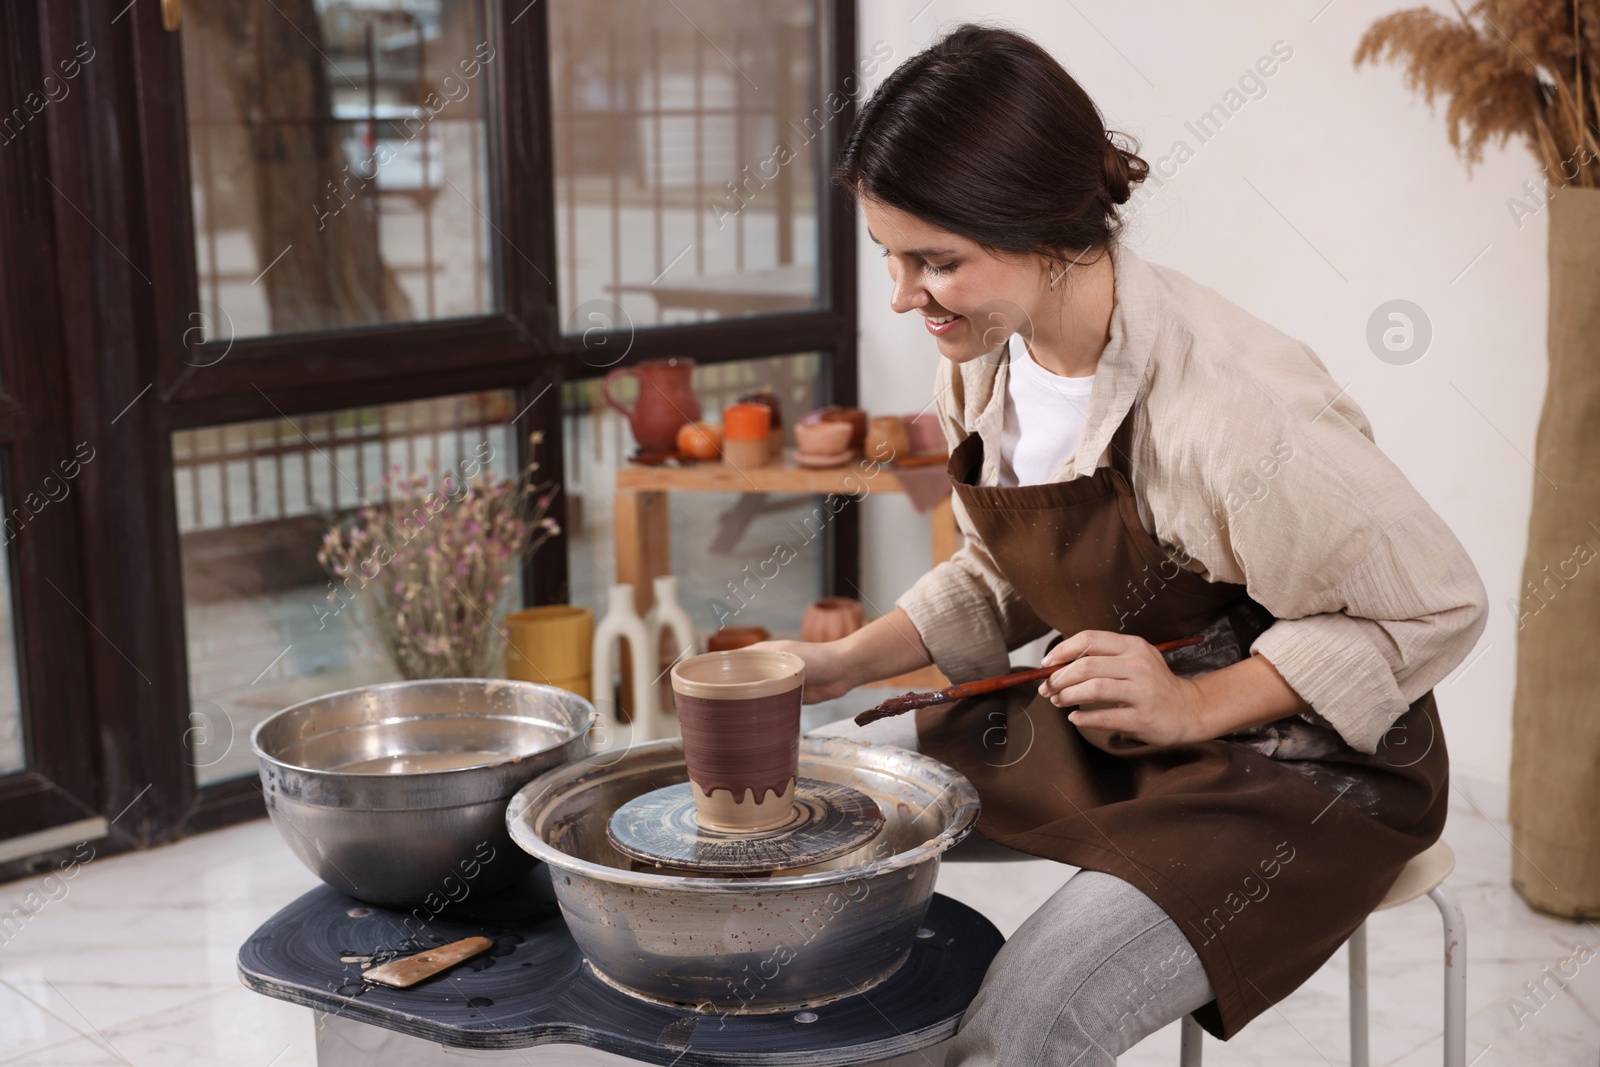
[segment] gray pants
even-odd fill
[[[1000,951],[963,1019],[944,1067],[1109,1067],[1120,1054],[1150,1034],[1215,998],[1199,959],[1175,923],[1146,894],[1125,880],[1099,872],[1082,869],[1025,921]],[[913,715],[901,715],[861,728],[847,720],[824,727],[815,733],[916,749]],[[973,858],[1005,849],[975,833],[951,852],[969,852]]]

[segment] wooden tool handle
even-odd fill
[[[1043,681],[1065,664],[1047,667],[1043,667],[951,686],[939,692],[944,702],[967,697],[981,695],[1037,681]]]
[[[475,936],[433,948],[412,956],[395,960],[364,972],[362,976],[365,981],[397,988],[407,988],[426,978],[445,970],[490,948],[493,943],[487,937]]]
[[[1043,681],[1066,664],[1058,664],[950,686],[938,691],[923,693],[910,693],[891,699],[855,716],[855,724],[863,726],[875,721],[920,708],[994,692],[1025,684]],[[1204,635],[1193,635],[1154,644],[1155,649],[1163,652],[1200,643],[1204,640]]]

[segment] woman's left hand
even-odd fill
[[[1077,727],[1117,733],[1154,747],[1209,740],[1204,694],[1194,681],[1174,675],[1159,651],[1150,642],[1130,634],[1086,629],[1062,640],[1043,659],[1042,666],[1062,665],[1039,686],[1039,693],[1058,707],[1081,705],[1067,717]]]

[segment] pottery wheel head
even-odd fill
[[[608,839],[619,852],[645,863],[693,871],[709,875],[762,873],[808,866],[848,854],[874,838],[884,828],[884,815],[872,797],[842,784],[803,777],[796,782],[793,817],[787,823],[771,829],[749,833],[722,832],[699,826],[690,783],[686,782],[654,790],[621,805],[608,822]]]

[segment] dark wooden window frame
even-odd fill
[[[106,808],[94,719],[82,656],[95,636],[80,609],[89,599],[77,534],[77,508],[100,473],[92,461],[67,483],[68,494],[17,527],[14,521],[0,526],[0,539],[12,579],[10,610],[15,624],[18,684],[29,769],[0,777],[0,823],[14,835],[34,834],[100,815]],[[67,334],[79,335],[90,325],[66,320],[59,281],[91,269],[77,247],[58,248],[53,224],[63,205],[45,176],[73,163],[73,145],[53,143],[44,136],[42,113],[20,128],[9,123],[0,135],[0,186],[5,202],[0,208],[0,480],[4,487],[5,519],[33,493],[44,493],[49,475],[61,484],[61,462],[72,460],[80,426],[63,416],[69,411],[66,374],[59,356]],[[0,100],[22,104],[55,68],[45,49],[27,46],[43,41],[39,10],[19,4],[0,6],[0,51],[12,52],[0,66]],[[104,458],[97,439],[95,460]]]
[[[197,788],[182,741],[189,722],[188,678],[171,450],[174,430],[485,389],[513,389],[527,408],[518,427],[545,432],[547,469],[562,469],[561,382],[597,375],[583,343],[561,333],[556,295],[555,178],[552,157],[548,5],[489,0],[489,16],[498,34],[491,166],[501,313],[484,316],[235,340],[220,360],[194,344],[190,311],[200,305],[195,275],[180,37],[161,28],[159,5],[33,2],[4,6],[0,27],[10,74],[0,78],[8,99],[18,99],[85,41],[96,53],[32,137],[0,148],[0,254],[9,264],[36,263],[38,272],[0,270],[0,446],[9,454],[8,482],[27,486],[84,438],[100,450],[70,502],[74,528],[53,538],[20,538],[11,548],[23,638],[26,732],[40,756],[32,773],[0,777],[0,831],[7,837],[99,813],[120,816],[96,854],[144,846],[263,813],[253,777]],[[619,366],[689,352],[702,364],[817,351],[825,356],[825,387],[835,403],[857,403],[855,225],[849,200],[831,186],[821,200],[820,305],[817,309],[636,331]],[[822,92],[856,89],[855,0],[818,0]],[[839,515],[825,561],[825,585],[848,593],[858,585],[859,517],[852,506]],[[535,603],[565,599],[566,546],[560,539],[536,556],[526,590]],[[853,117],[853,102],[826,124],[816,147],[825,166]],[[0,865],[0,880],[39,870],[72,854],[66,849]],[[54,577],[60,596],[39,579]]]

